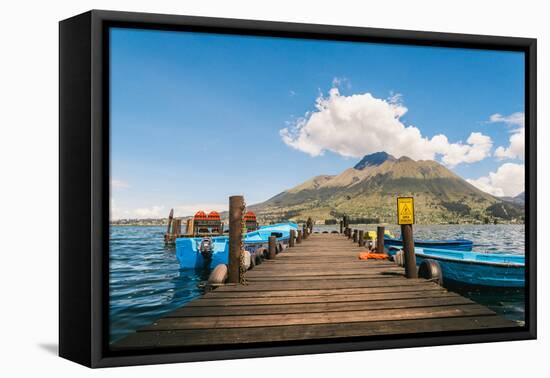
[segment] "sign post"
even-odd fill
[[[401,225],[401,235],[403,242],[403,247],[405,263],[405,273],[407,278],[417,278],[416,260],[413,236],[413,230],[412,226],[414,223],[414,197],[397,197],[397,212],[398,224]]]

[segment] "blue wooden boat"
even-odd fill
[[[229,255],[229,238],[226,234],[221,236],[209,237],[205,238],[201,237],[181,238],[176,238],[176,256],[182,269],[195,269],[208,267],[213,268],[219,264],[227,264]],[[268,250],[268,242],[269,236],[276,236],[279,250],[287,249],[291,229],[298,231],[298,224],[290,222],[264,226],[260,227],[258,230],[247,233],[243,235],[244,248],[251,253],[252,259]]]
[[[473,242],[469,240],[465,239],[432,240],[427,240],[415,239],[414,241],[415,247],[424,248],[442,249],[446,249],[460,251],[471,251],[473,247]],[[385,234],[384,240],[385,246],[390,247],[398,247],[402,249],[403,243],[401,238],[395,238]]]
[[[424,260],[429,259],[436,261],[440,265],[443,276],[443,282],[457,283],[462,285],[483,286],[510,288],[520,288],[525,286],[525,256],[500,253],[490,253],[492,254],[473,252],[445,250],[439,249],[415,248],[416,262],[419,266]],[[391,247],[389,250],[390,255],[394,255],[399,248]]]

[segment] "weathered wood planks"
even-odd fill
[[[163,347],[216,345],[369,336],[513,327],[517,324],[502,318],[489,309],[448,291],[434,283],[421,279],[405,279],[403,269],[388,261],[361,261],[357,257],[365,248],[339,234],[313,234],[300,243],[257,266],[245,275],[249,285],[226,285],[204,295],[112,345],[114,350]]]

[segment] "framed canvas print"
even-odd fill
[[[97,367],[527,339],[536,338],[536,40],[532,39],[101,11],[91,11],[60,22],[60,356],[91,367]]]

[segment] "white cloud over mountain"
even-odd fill
[[[424,136],[417,127],[404,125],[400,119],[408,110],[400,101],[401,95],[393,96],[389,99],[379,99],[368,93],[347,96],[341,95],[337,87],[333,87],[326,98],[322,94],[317,98],[314,111],[309,112],[290,127],[280,130],[281,139],[289,146],[312,156],[320,156],[326,151],[331,151],[342,156],[358,158],[373,152],[385,151],[397,157],[407,156],[417,160],[439,158],[446,165],[452,167],[462,163],[474,163],[490,156],[492,141],[490,137],[478,132],[471,133],[465,144],[461,142],[451,143],[445,135],[439,134],[431,138]]]
[[[503,123],[511,127],[511,135],[509,139],[509,144],[507,147],[501,146],[497,147],[494,153],[494,156],[501,160],[506,159],[519,159],[524,160],[525,150],[525,117],[523,112],[518,112],[505,116],[497,113],[490,116],[489,123]]]
[[[495,172],[491,172],[486,176],[475,179],[468,179],[467,181],[471,184],[484,191],[495,196],[510,196],[512,197],[517,195],[524,191],[525,181],[525,169],[523,164],[508,163],[504,163]]]

